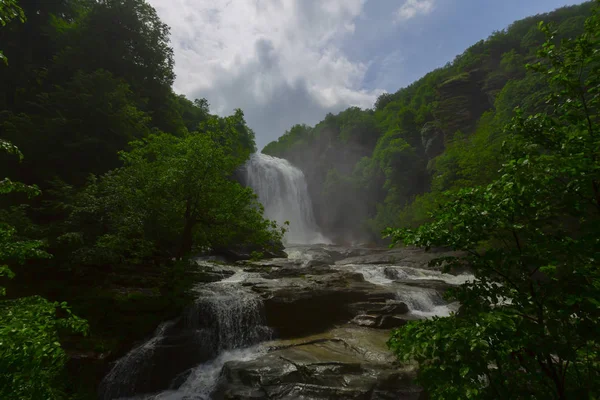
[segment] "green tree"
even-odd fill
[[[0,397],[7,400],[52,399],[62,399],[63,395],[60,378],[64,372],[66,355],[59,341],[59,331],[66,331],[85,333],[87,328],[86,322],[73,315],[65,303],[52,303],[38,296],[0,300]],[[17,239],[15,229],[4,222],[0,222],[0,278],[11,279],[15,276],[8,264],[25,264],[28,260],[38,258],[47,258],[51,256],[43,250],[43,243],[39,241]],[[39,188],[14,182],[6,178],[0,182],[0,193],[5,194],[16,192],[22,192],[30,196],[39,195]],[[4,140],[0,140],[0,148],[22,158],[22,155],[17,148]],[[4,296],[6,292],[5,288],[0,287],[0,296]]]
[[[58,177],[69,183],[81,185],[90,173],[100,174],[119,166],[118,151],[126,147],[129,142],[143,137],[149,134],[150,117],[136,108],[132,91],[127,83],[117,79],[108,71],[98,70],[88,74],[79,71],[70,81],[63,85],[57,85],[52,91],[40,94],[33,100],[29,102],[28,113],[23,113],[6,115],[2,127],[7,138],[9,138],[31,157],[31,161],[25,160],[18,170],[21,179],[31,182],[39,182],[44,184],[51,179]]]
[[[132,142],[132,151],[120,153],[125,166],[105,174],[99,179],[93,178],[72,204],[68,224],[72,230],[59,238],[63,243],[74,241],[88,243],[74,252],[75,261],[91,264],[138,263],[151,258],[159,263],[188,256],[194,250],[200,251],[238,245],[256,246],[258,250],[279,246],[282,233],[273,223],[262,218],[262,209],[251,189],[243,187],[233,179],[234,173],[251,151],[242,143],[250,133],[237,130],[245,126],[239,112],[232,117],[222,118],[212,117],[200,126],[201,132],[187,134],[180,138],[164,133],[153,134],[143,140]],[[80,231],[85,226],[92,229]]]
[[[411,323],[393,333],[388,345],[403,360],[416,360],[419,364],[419,380],[433,399],[570,399],[597,398],[600,394],[600,347],[598,341],[600,330],[600,170],[600,137],[598,130],[600,100],[597,94],[600,87],[600,16],[597,11],[586,22],[586,32],[581,36],[556,47],[552,31],[544,28],[549,37],[539,54],[543,61],[531,67],[547,78],[552,91],[548,100],[551,113],[526,117],[521,113],[513,120],[505,148],[506,157],[498,178],[489,185],[463,189],[456,194],[433,216],[434,221],[415,230],[393,228],[388,231],[394,242],[426,247],[446,246],[464,252],[464,256],[439,259],[436,264],[446,263],[445,268],[468,267],[474,272],[477,279],[453,291],[451,296],[462,303],[460,312],[449,317]]]

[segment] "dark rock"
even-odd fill
[[[272,270],[268,272],[260,274],[264,279],[277,279],[284,278],[303,277],[307,275],[324,275],[332,272],[332,268],[327,265],[319,266],[299,267],[301,268],[293,267],[286,267]]]
[[[430,279],[421,279],[417,280],[403,279],[399,279],[394,282],[397,283],[409,286],[435,290],[441,293],[443,293],[450,288],[456,286],[442,280]]]
[[[381,316],[379,322],[378,320],[377,328],[384,329],[388,329],[397,328],[405,325],[409,321],[403,317],[396,316],[390,315],[385,315]]]
[[[267,325],[273,328],[278,336],[283,338],[298,337],[323,331],[337,324],[349,321],[356,315],[352,308],[352,303],[369,302],[381,303],[395,298],[395,292],[390,291],[385,288],[366,282],[361,274],[336,272],[324,275],[285,279],[281,281],[264,281],[253,284],[253,290],[261,294],[264,300]]]
[[[406,318],[403,316],[381,315],[369,315],[363,314],[355,317],[351,322],[356,325],[370,328],[379,329],[389,329],[398,328],[405,325],[409,320],[413,320],[416,318]]]
[[[350,309],[360,313],[350,321],[356,325],[378,329],[387,329],[396,328],[404,325],[408,321],[418,319],[408,314],[410,310],[406,303],[397,301],[389,301],[386,303],[358,303],[350,305]]]
[[[236,272],[233,268],[215,263],[210,260],[196,259],[196,267],[191,270],[190,273],[194,282],[201,283],[207,283],[220,281],[233,275]]]
[[[312,337],[291,341],[280,341],[265,355],[251,361],[237,361],[226,363],[222,373],[222,385],[216,398],[231,399],[253,399],[253,398],[318,400],[323,399],[419,399],[422,389],[413,384],[414,370],[410,367],[400,368],[393,363],[394,357],[387,349],[385,343],[388,337],[389,332],[360,328],[343,327]]]
[[[428,264],[434,259],[446,256],[455,256],[461,253],[441,250],[437,251],[424,252],[422,249],[412,248],[395,248],[389,250],[367,255],[346,258],[335,263],[337,265],[364,264],[378,264],[399,265],[423,269],[428,269],[441,270],[441,267],[432,268]]]
[[[99,389],[99,397],[103,399],[110,399],[130,396],[141,393],[152,393],[167,389],[176,377],[200,363],[209,360],[216,355],[214,346],[208,341],[201,337],[194,331],[186,329],[182,320],[167,324],[166,328],[159,334],[155,334],[154,338],[140,345],[115,365],[116,369],[111,370],[111,374],[115,374],[116,380],[107,375]],[[126,379],[121,379],[126,374]],[[126,372],[123,368],[129,368]],[[122,366],[119,362],[123,362]]]
[[[443,152],[444,148],[444,134],[440,127],[438,122],[433,121],[427,123],[422,127],[421,132],[421,139],[424,150],[425,148],[425,153],[428,158],[431,159],[437,156]]]
[[[287,257],[287,253],[284,250],[284,245],[281,242],[277,243],[273,243],[266,248],[265,247],[250,245],[239,245],[213,249],[213,254],[217,256],[224,257],[227,261],[234,262],[242,260],[248,260],[252,259],[252,255],[254,252],[261,253],[264,258],[283,258]]]
[[[393,301],[381,302],[366,302],[354,303],[349,305],[349,309],[357,315],[360,314],[392,315],[401,315],[406,314],[410,311],[408,306],[405,302]]]

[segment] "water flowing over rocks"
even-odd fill
[[[119,398],[181,400],[236,399],[420,399],[423,395],[414,382],[414,366],[399,364],[385,345],[391,330],[413,320],[446,315],[458,309],[458,304],[447,304],[442,295],[449,288],[474,278],[467,274],[449,275],[428,267],[429,260],[446,253],[432,254],[413,249],[384,249],[350,248],[328,245],[293,246],[285,250],[289,257],[254,262],[242,261],[232,265],[224,265],[207,260],[198,260],[198,271],[202,279],[195,289],[196,300],[178,320],[161,325],[154,337],[137,347],[116,363],[101,385],[99,398],[106,400]]]

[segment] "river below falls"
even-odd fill
[[[420,388],[413,383],[414,365],[399,365],[385,345],[391,330],[412,320],[448,315],[458,309],[458,304],[447,304],[442,295],[445,290],[473,279],[469,274],[444,274],[428,267],[429,260],[446,254],[433,254],[413,249],[381,249],[324,245],[288,247],[288,258],[225,265],[205,259],[197,259],[198,271],[215,277],[214,282],[199,284],[194,288],[195,300],[178,319],[162,323],[151,338],[140,344],[115,363],[100,385],[99,398],[103,400],[121,399],[190,400],[225,399],[419,399],[422,394]]]

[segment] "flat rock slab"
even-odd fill
[[[386,345],[390,332],[351,326],[344,326],[321,334],[293,340],[283,340],[270,343],[270,352],[252,361],[234,361],[225,364],[223,371],[224,382],[216,398],[233,399],[310,399],[314,400],[327,399],[420,399],[421,389],[412,383],[414,376],[414,367],[399,367]]]

